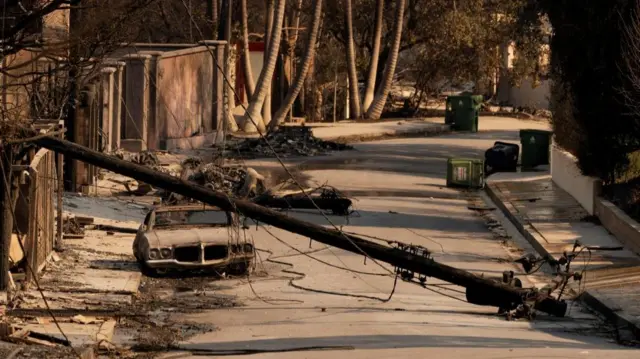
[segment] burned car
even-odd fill
[[[239,220],[235,214],[215,207],[194,204],[178,206],[163,206],[152,209],[147,215],[143,223],[139,228],[133,244],[133,253],[145,272],[151,275],[163,274],[171,270],[210,270],[219,273],[227,273],[237,275],[244,274],[252,268],[255,256],[254,246],[245,240],[243,235],[237,231]]]

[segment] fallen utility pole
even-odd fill
[[[33,139],[37,145],[63,154],[69,158],[85,162],[184,196],[192,198],[228,211],[236,211],[240,214],[266,224],[286,230],[322,243],[355,253],[364,255],[404,270],[439,279],[483,294],[482,300],[473,303],[498,307],[511,307],[536,297],[535,308],[555,316],[564,316],[567,306],[565,302],[561,302],[547,296],[541,296],[535,290],[512,287],[496,281],[478,276],[472,273],[436,262],[432,259],[401,249],[383,245],[332,229],[293,218],[245,200],[231,198],[227,195],[164,173],[157,172],[147,167],[106,155],[71,142],[51,137]]]
[[[283,197],[267,196],[269,197],[261,197],[252,201],[253,203],[270,208],[289,209],[317,209],[328,210],[337,215],[347,215],[352,204],[351,200],[347,198],[328,198],[316,197],[314,198],[285,196]]]

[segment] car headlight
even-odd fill
[[[158,259],[160,255],[160,251],[159,250],[154,248],[149,250],[149,259],[153,260]]]
[[[162,248],[160,251],[161,258],[166,259],[168,259],[172,257],[172,250],[169,248]]]
[[[246,243],[245,245],[244,243],[243,249],[245,253],[249,253],[253,252],[253,245],[248,243]]]

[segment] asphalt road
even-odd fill
[[[181,346],[186,350],[200,351],[212,358],[222,355],[240,358],[248,354],[258,358],[398,358],[421,357],[458,358],[582,358],[587,357],[632,358],[640,356],[640,350],[617,345],[612,337],[613,329],[578,304],[572,303],[569,315],[564,318],[552,318],[541,314],[533,321],[508,321],[496,315],[495,308],[474,306],[465,302],[460,288],[429,278],[427,288],[399,281],[389,301],[395,278],[387,272],[394,269],[352,253],[326,247],[319,243],[270,227],[253,226],[249,233],[254,239],[261,258],[256,275],[248,279],[230,281],[217,293],[236,295],[245,306],[180,315],[174,319],[217,326],[218,330],[195,336]],[[528,249],[526,242],[505,224],[505,230],[513,237],[508,247],[488,228],[483,217],[467,206],[484,198],[481,193],[465,193],[445,188],[446,157],[478,157],[497,140],[519,142],[518,133],[519,128],[543,128],[545,124],[506,119],[481,121],[481,132],[477,134],[458,134],[429,138],[387,140],[356,145],[357,151],[341,153],[309,162],[305,174],[309,183],[328,183],[357,196],[358,214],[348,219],[333,216],[326,218],[316,213],[290,213],[295,216],[324,225],[341,227],[346,231],[422,245],[433,251],[435,260],[489,276],[499,276],[503,270],[520,270],[508,261]],[[525,285],[544,285],[545,276],[523,277]],[[255,166],[276,166],[268,161],[254,161]]]

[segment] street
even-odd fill
[[[638,355],[636,350],[615,344],[614,330],[578,303],[569,303],[569,314],[564,318],[553,318],[540,313],[534,321],[508,321],[496,314],[496,308],[475,306],[465,302],[464,290],[428,277],[426,288],[398,280],[394,290],[393,268],[345,251],[330,248],[278,229],[253,224],[247,232],[255,241],[260,259],[254,275],[247,279],[223,281],[210,295],[234,295],[240,306],[194,313],[174,314],[172,320],[217,328],[211,332],[195,335],[179,347],[205,357],[252,354],[262,358],[317,358],[329,355],[342,358],[397,358],[432,355],[443,357],[516,358],[550,357],[567,358],[606,356],[614,358],[630,358]],[[490,118],[480,124],[481,132],[476,134],[454,134],[430,138],[398,139],[357,144],[356,151],[342,152],[329,157],[306,162],[308,182],[332,185],[355,196],[357,212],[348,219],[309,212],[288,214],[313,222],[368,236],[417,244],[430,249],[436,261],[489,276],[500,276],[504,270],[523,271],[510,261],[531,248],[496,211],[483,193],[458,191],[444,188],[447,157],[478,157],[497,140],[519,142],[519,128],[544,128],[545,124],[511,119]],[[543,286],[544,275],[522,277],[525,286]],[[261,160],[248,163],[269,168],[269,161]],[[190,293],[173,293],[180,298],[193,298]],[[495,221],[501,222],[505,227],[495,226]]]

